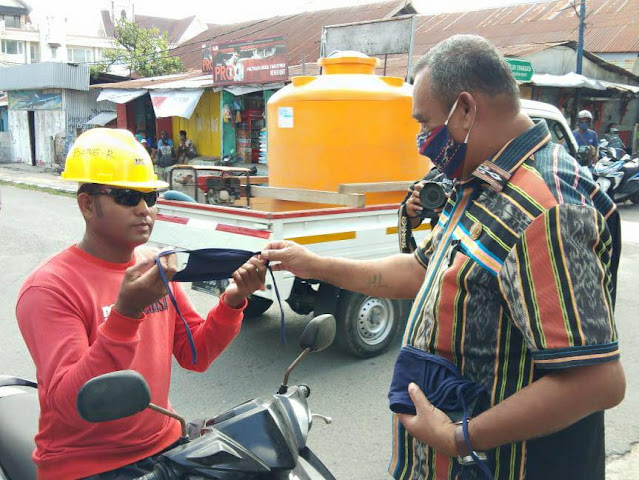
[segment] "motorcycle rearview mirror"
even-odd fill
[[[149,386],[141,374],[133,370],[124,370],[108,373],[91,379],[83,385],[77,396],[77,408],[80,415],[84,420],[93,423],[105,422],[125,418],[140,412],[147,408],[175,419],[180,422],[182,433],[182,443],[188,441],[186,423],[185,419],[171,411],[151,403],[151,396]]]
[[[80,415],[84,420],[94,423],[116,420],[136,414],[149,406],[151,400],[149,387],[143,376],[137,372],[129,370],[108,373],[89,380],[80,390],[77,397],[77,408]]]
[[[288,380],[291,372],[312,352],[317,352],[326,349],[333,343],[336,332],[336,322],[334,316],[330,314],[323,314],[312,319],[303,331],[300,341],[300,347],[303,351],[287,369],[282,383],[277,394],[283,394],[287,392],[288,388]]]
[[[316,317],[311,320],[304,330],[300,340],[300,348],[303,350],[309,349],[313,352],[321,351],[327,348],[333,343],[336,332],[336,322],[334,316],[330,314],[324,314]]]

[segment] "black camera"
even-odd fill
[[[435,210],[443,209],[447,202],[450,191],[450,187],[442,182],[430,181],[426,181],[424,184],[422,189],[419,194],[420,201],[423,209],[419,216],[422,218],[430,218],[439,214],[439,212],[435,212]]]

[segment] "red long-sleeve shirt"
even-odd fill
[[[102,261],[73,246],[46,261],[27,278],[19,294],[16,312],[20,329],[36,366],[41,411],[35,451],[33,457],[38,467],[38,480],[58,480],[75,479],[114,469],[154,454],[176,441],[181,433],[178,422],[148,409],[126,419],[94,424],[82,420],[76,409],[76,396],[82,385],[91,378],[113,371],[132,369],[142,374],[149,384],[152,403],[171,409],[168,399],[172,356],[185,368],[203,372],[228,345],[240,330],[243,308],[233,310],[222,301],[209,312],[206,322],[198,315],[181,287],[175,283],[171,287],[183,315],[189,324],[198,350],[198,363],[193,366],[187,336],[182,322],[167,296],[146,308],[141,320],[124,317],[111,308],[116,301],[125,270],[135,263],[117,264]]]

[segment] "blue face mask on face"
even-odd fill
[[[465,138],[463,143],[456,142],[450,135],[447,126],[449,121],[456,109],[459,99],[458,98],[453,105],[444,124],[434,128],[431,131],[418,134],[417,138],[417,142],[419,153],[429,158],[439,169],[443,173],[448,177],[452,179],[456,179],[461,178],[463,171],[463,165],[466,153],[467,144],[475,119],[473,117],[473,122]]]
[[[583,122],[579,122],[579,129],[583,131],[584,131],[588,130],[590,123],[591,122],[585,121]]]
[[[174,275],[171,281],[184,282],[192,282],[212,280],[221,280],[231,278],[234,272],[251,258],[262,253],[236,249],[209,248],[196,250],[172,250],[164,251],[158,254],[155,261],[159,269],[160,275],[173,305],[184,324],[191,349],[193,365],[197,363],[197,353],[192,335],[187,323],[180,310],[176,300],[171,290],[163,268],[160,261],[161,257],[176,253],[188,253],[189,257],[186,266]],[[281,318],[280,334],[282,343],[286,343],[285,334],[284,314],[279,293],[272,270],[267,263],[267,268],[271,276],[277,300],[280,308]]]

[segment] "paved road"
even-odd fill
[[[329,426],[317,422],[311,431],[310,444],[340,479],[386,479],[385,470],[390,444],[390,419],[387,409],[386,393],[399,342],[387,354],[368,360],[359,360],[346,356],[334,348],[311,356],[292,374],[292,381],[308,383],[313,392],[309,400],[314,412],[332,416],[335,422]],[[2,209],[0,213],[0,327],[0,362],[2,372],[33,377],[34,369],[16,326],[13,311],[19,286],[31,270],[43,259],[79,239],[84,225],[72,198],[2,186]],[[287,311],[287,346],[279,345],[279,318],[277,308],[273,306],[262,319],[245,322],[240,336],[204,375],[187,372],[178,367],[174,368],[171,397],[177,411],[188,417],[211,416],[256,395],[268,395],[276,390],[287,366],[297,354],[297,340],[308,318]],[[639,283],[639,208],[622,208],[624,223],[624,249],[621,267],[617,320],[622,341],[624,363],[628,377],[628,390],[625,402],[607,415],[607,440],[609,453],[625,453],[633,442],[639,441],[639,331],[634,324],[639,305],[636,287]],[[193,302],[202,314],[211,306],[211,297],[192,291]],[[629,480],[637,477],[628,471],[629,463],[620,462],[616,467],[614,480]]]

